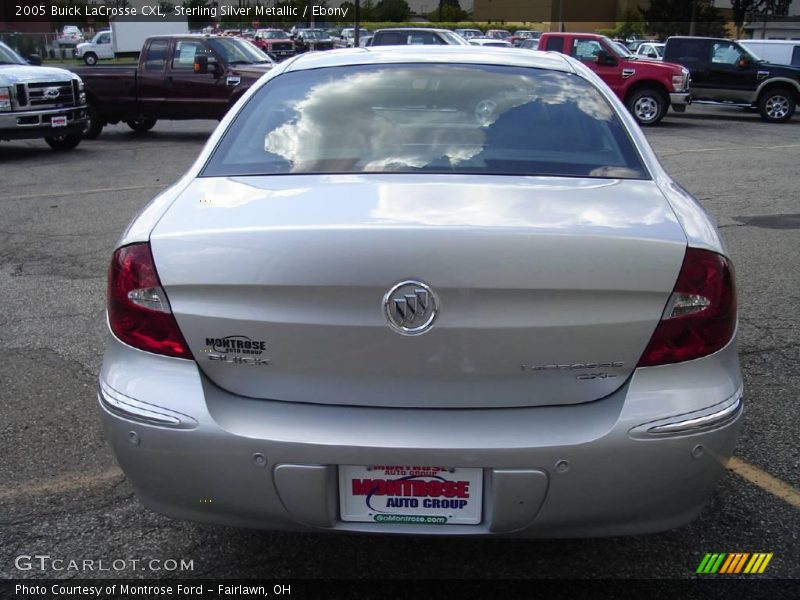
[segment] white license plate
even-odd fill
[[[362,466],[344,465],[339,467],[339,481],[341,520],[346,521],[404,524],[441,525],[447,524],[474,525],[481,522],[483,470],[479,468],[456,468],[405,466]]]
[[[52,116],[51,119],[51,127],[65,127],[67,124],[67,116]]]

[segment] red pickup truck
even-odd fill
[[[623,47],[604,36],[585,33],[543,33],[540,39],[538,49],[545,51],[556,51],[573,57],[583,62],[600,77],[625,104],[640,125],[652,125],[658,123],[666,114],[670,105],[677,112],[684,112],[691,99],[689,92],[689,71],[680,65],[650,60],[633,55]]]
[[[126,122],[134,131],[141,132],[151,129],[159,119],[221,119],[237,99],[256,81],[274,65],[273,60],[249,41],[231,37],[187,34],[156,36],[146,39],[137,65],[80,67],[72,69],[84,82],[89,108],[90,123],[83,137],[91,139],[98,136],[106,123]]]

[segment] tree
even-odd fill
[[[406,0],[380,0],[375,7],[376,16],[378,21],[385,21],[400,22],[407,21],[411,14],[411,10]]]
[[[671,35],[689,35],[692,21],[695,22],[695,34],[704,36],[717,37],[726,37],[726,23],[719,10],[714,7],[711,0],[652,0],[648,9],[639,9],[647,25],[647,30],[661,38],[665,38]]]
[[[623,21],[617,23],[614,28],[598,30],[598,33],[614,38],[626,39],[641,38],[645,36],[646,32],[646,26],[642,14],[638,11],[631,9],[626,9],[623,14]]]
[[[207,0],[185,0],[181,3],[183,7],[188,9],[203,8],[208,8],[211,3]],[[209,19],[204,16],[188,16],[187,18],[189,27],[192,29],[197,29],[205,25]]]
[[[355,4],[349,0],[346,0],[340,4],[340,8],[344,11],[346,11],[345,16],[337,16],[336,18],[337,22],[352,22],[355,17]]]
[[[755,22],[765,20],[770,16],[786,16],[792,0],[732,0],[733,19],[738,29],[747,21]]]
[[[426,15],[429,20],[435,22],[458,22],[467,19],[468,13],[459,7],[457,0],[455,0],[455,6],[451,3],[442,3],[441,12],[438,7]]]

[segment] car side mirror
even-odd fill
[[[42,64],[42,59],[40,55],[36,54],[32,54],[27,57],[27,61],[30,65],[37,66],[41,66]]]
[[[193,64],[194,73],[199,74],[204,74],[208,73],[208,57],[203,55],[198,55],[195,57],[194,66]]]
[[[596,61],[599,66],[616,66],[617,62],[615,57],[611,55],[608,51],[604,50],[600,50],[596,57]]]
[[[741,57],[738,61],[736,66],[740,69],[746,69],[750,67],[750,60],[746,57]]]
[[[219,63],[214,61],[212,65],[213,69],[213,74],[215,78],[218,78],[224,75],[224,70],[223,66]]]

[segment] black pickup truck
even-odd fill
[[[663,58],[665,62],[681,64],[690,71],[690,91],[693,103],[717,104],[757,109],[766,122],[786,122],[793,116],[800,94],[800,68],[767,63],[735,41],[716,38],[682,37],[677,36],[667,39]]]
[[[247,41],[231,37],[186,34],[149,37],[145,42],[137,65],[80,67],[72,69],[84,82],[89,108],[90,123],[83,137],[92,139],[98,136],[106,124],[124,122],[135,131],[144,132],[152,128],[159,119],[220,119],[247,89],[274,65],[269,56]]]

